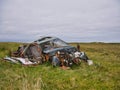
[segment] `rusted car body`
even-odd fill
[[[59,53],[60,51],[62,55],[62,53],[67,54],[71,54],[77,51],[76,47],[71,46],[64,41],[58,38],[54,37],[44,37],[39,39],[33,42],[37,43],[41,48],[42,49],[42,53],[46,56],[46,59],[51,59],[53,55],[54,57],[55,53],[59,51]]]
[[[37,40],[33,41],[33,42],[26,45],[21,46],[23,47],[18,47],[18,48],[17,52],[16,52],[12,54],[13,58],[14,56],[17,57],[26,58],[31,61],[36,63],[40,63],[40,64],[47,61],[52,62],[52,60],[55,55],[55,53],[59,52],[59,57],[60,61],[66,65],[67,66],[69,66],[73,64],[73,63],[78,64],[80,63],[80,59],[84,59],[85,58],[85,60],[87,60],[88,59],[86,55],[83,53],[83,55],[80,56],[84,56],[84,57],[84,58],[77,57],[76,56],[77,53],[75,52],[78,52],[78,54],[82,54],[81,52],[79,52],[77,48],[72,46],[71,46],[64,41],[56,37],[52,37],[46,36],[48,37],[42,37]]]

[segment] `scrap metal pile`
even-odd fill
[[[80,64],[82,60],[86,62],[90,65],[92,64],[92,61],[90,60],[89,59],[85,53],[80,51],[75,47],[71,46],[62,40],[58,38],[54,37],[41,37],[41,38],[37,40],[32,43],[25,45],[20,45],[22,46],[18,47],[18,50],[17,51],[12,53],[12,57],[6,57],[3,59],[11,61],[15,63],[21,62],[22,64],[27,65],[32,65],[41,64],[45,62],[49,62],[54,66],[63,66],[70,67],[74,64]]]

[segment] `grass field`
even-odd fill
[[[120,44],[112,44],[100,43],[80,43],[81,49],[81,51],[87,52],[86,53],[91,60],[93,60],[94,64],[90,66],[83,62],[79,65],[74,65],[71,69],[67,70],[63,70],[58,67],[54,68],[48,63],[47,62],[42,65],[34,66],[24,66],[20,64],[16,64],[9,62],[3,61],[5,60],[1,59],[7,55],[10,55],[10,52],[16,50],[20,43],[0,43],[0,86],[0,90],[120,90]],[[72,43],[69,45],[76,46],[76,43]]]

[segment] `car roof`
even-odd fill
[[[53,40],[54,39],[58,39],[56,37],[46,36],[45,37],[41,37],[37,40],[33,41],[39,44],[49,41]]]

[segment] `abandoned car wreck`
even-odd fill
[[[41,38],[29,44],[20,46],[16,52],[13,52],[11,57],[5,57],[5,60],[13,61],[14,62],[18,62],[18,61],[25,65],[40,64],[44,63],[45,62],[50,62],[54,67],[57,66],[61,66],[61,67],[63,66],[70,67],[74,64],[80,64],[82,60],[86,62],[90,61],[89,60],[89,59],[85,53],[80,51],[75,47],[71,46],[62,40],[58,38],[54,37],[41,37]]]

